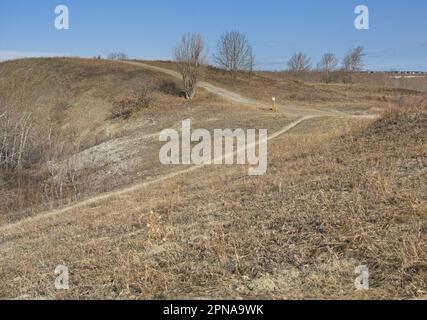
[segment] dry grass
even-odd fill
[[[211,67],[204,67],[202,74],[203,79],[217,85],[251,98],[271,105],[271,98],[276,97],[278,103],[282,105],[320,107],[331,108],[345,110],[351,109],[362,110],[366,110],[374,108],[377,110],[386,108],[396,100],[399,96],[404,96],[417,98],[422,95],[414,90],[410,90],[399,88],[388,88],[374,78],[370,79],[371,74],[364,74],[369,80],[357,78],[356,84],[344,84],[340,83],[330,84],[323,84],[320,79],[313,83],[310,78],[298,80],[294,79],[286,72],[256,72],[250,80],[246,74],[240,74],[233,80],[226,71]],[[143,61],[146,63],[157,66],[176,70],[176,64],[166,61]]]
[[[191,103],[180,97],[180,84],[169,76],[121,63],[107,61],[76,59],[27,59],[0,64],[0,70],[4,76],[0,81],[0,98],[10,110],[18,114],[31,111],[31,137],[34,144],[31,149],[39,156],[39,161],[19,172],[1,171],[0,184],[1,197],[0,214],[0,224],[22,219],[49,208],[54,208],[102,192],[107,192],[168,173],[175,168],[161,166],[158,160],[160,145],[158,138],[160,131],[166,128],[180,128],[180,120],[193,119],[193,125],[199,128],[268,128],[273,131],[291,120],[282,115],[276,115],[247,108],[228,102],[201,90]],[[123,101],[123,97],[133,97],[136,91],[137,97],[130,102],[132,111],[127,113],[126,119],[112,117],[116,101]],[[139,92],[150,84],[154,86],[148,96]],[[146,98],[150,99],[150,108],[145,108],[147,103]]]
[[[357,72],[352,75],[352,82],[355,84],[364,85],[365,87],[376,88],[405,89],[411,91],[427,92],[427,74],[398,74],[378,72],[373,73],[365,72]],[[320,72],[314,71],[302,75],[298,80],[310,83],[320,83],[324,82],[324,74]],[[289,72],[263,72],[262,74],[278,79],[283,78],[294,78]],[[333,83],[342,83],[342,79],[343,75],[339,72],[335,72],[332,76]]]
[[[0,63],[0,108],[17,116],[31,114],[27,157],[37,158],[39,161],[33,161],[22,170],[1,170],[1,193],[9,194],[0,206],[0,216],[3,221],[11,217],[17,219],[38,211],[40,205],[51,205],[63,199],[75,199],[86,193],[82,188],[88,181],[75,182],[73,168],[57,167],[56,162],[65,161],[71,156],[108,140],[125,135],[129,128],[118,121],[110,121],[114,100],[136,83],[152,81],[166,81],[173,83],[171,79],[124,65],[105,61],[77,59],[27,59]],[[170,102],[176,103],[179,99],[159,90],[159,104],[155,107],[160,108]]]
[[[190,175],[159,184],[158,188],[145,188],[80,209],[6,229],[1,236],[0,292],[2,297],[37,298],[127,298],[135,299],[192,298],[270,298],[277,299],[300,298],[387,298],[397,299],[423,297],[427,292],[426,182],[427,153],[425,146],[427,135],[427,112],[425,106],[404,110],[390,110],[380,119],[368,125],[360,120],[334,119],[314,119],[271,144],[269,149],[270,161],[268,174],[261,177],[248,177],[244,167],[210,167]],[[57,264],[69,265],[71,272],[71,290],[60,292],[53,288],[53,270]],[[356,292],[353,285],[355,277],[354,268],[361,264],[369,265],[371,290],[364,292]],[[329,126],[342,129],[324,130],[325,123]]]
[[[341,93],[330,97],[338,105],[344,90],[351,107],[357,109],[374,107],[385,110],[380,119],[327,117],[310,119],[269,144],[269,170],[265,176],[249,177],[244,166],[212,166],[147,187],[143,187],[83,206],[15,224],[7,223],[18,218],[2,216],[3,224],[0,228],[0,298],[43,299],[93,298],[98,299],[231,298],[278,299],[301,298],[381,298],[404,299],[425,297],[427,293],[427,148],[427,109],[418,94],[392,91],[384,104],[374,102],[383,92],[366,93],[364,87],[343,86]],[[180,119],[192,118],[195,127],[212,128],[269,128],[271,133],[289,122],[291,118],[226,102],[205,92],[200,92],[197,99],[190,104],[165,91],[157,96],[156,105],[132,116],[126,121],[110,122],[107,107],[102,125],[114,132],[113,138],[83,148],[56,162],[57,167],[71,163],[81,182],[91,181],[92,188],[87,194],[108,191],[139,180],[148,180],[182,168],[157,166],[159,145],[156,141],[159,131],[167,127],[178,128]],[[59,291],[53,287],[56,265],[67,265],[71,271],[70,291]],[[360,264],[368,265],[371,290],[360,292],[354,289],[355,269]],[[316,97],[337,90],[335,86],[308,86],[295,83],[297,93],[304,90]],[[252,95],[257,98],[264,89],[269,96],[269,86],[261,86],[261,77],[250,83],[242,81],[238,91],[245,93],[259,82]],[[146,73],[133,67],[111,64],[121,76],[111,80],[111,88],[116,87],[117,78]],[[350,103],[356,97],[366,97],[365,107]],[[101,71],[111,62],[95,62],[103,64],[99,71],[110,77],[114,70]],[[65,68],[63,59],[40,63],[54,62],[57,68]],[[77,63],[85,65],[93,62],[66,60],[65,65]],[[90,93],[101,100],[104,89]],[[327,107],[329,101],[317,105]]]

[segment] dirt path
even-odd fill
[[[209,92],[231,101],[246,105],[263,109],[270,109],[271,105],[250,98],[244,97],[239,94],[217,86],[205,81],[200,81],[197,86]],[[321,110],[305,107],[298,107],[287,105],[278,105],[278,107],[282,112],[301,117],[310,115],[327,116],[341,116],[348,117],[346,116],[356,117],[351,115],[342,111],[332,110]],[[182,78],[179,72],[165,68],[150,65],[142,62],[132,61],[121,61],[121,63],[128,64],[150,70],[163,73],[178,79]],[[359,117],[372,117],[369,115],[364,116],[356,116]]]
[[[110,198],[114,196],[118,196],[135,191],[142,188],[146,187],[189,173],[207,166],[209,164],[204,164],[200,165],[195,165],[189,168],[174,172],[153,180],[141,183],[116,191],[105,193],[76,203],[68,206],[43,213],[37,215],[14,223],[5,225],[0,227],[0,232],[19,227],[24,224],[52,217],[72,210],[81,208]],[[267,142],[278,137],[296,127],[302,122],[314,117],[316,116],[306,116],[289,124],[283,128],[269,136],[268,135],[267,141],[259,141],[253,145],[246,146],[245,149],[257,146],[262,142]],[[224,155],[220,158],[226,158],[229,156],[234,155],[240,151],[239,149]]]
[[[207,82],[202,81],[198,83],[198,87],[202,88],[212,93],[234,102],[255,106],[260,104],[257,101],[243,97],[238,94],[216,86]],[[169,75],[177,79],[181,79],[181,75],[178,72],[168,69],[154,66],[140,62],[130,61],[122,61],[120,62],[140,67],[142,68],[159,72]]]
[[[10,224],[0,226],[0,232],[19,227],[25,224],[44,219],[99,202],[115,196],[119,196],[146,187],[186,174],[205,167],[207,165],[193,165],[195,166],[168,174],[153,180],[141,183],[116,191],[101,194],[65,207],[42,213],[32,217]],[[335,111],[325,111],[307,108],[299,109],[286,106],[280,106],[287,109],[285,110],[301,118],[291,123],[269,136],[268,135],[267,141],[273,140],[291,130],[306,120],[317,117],[329,116],[340,117],[371,118],[375,117],[370,115],[360,116],[350,115],[343,112]],[[216,86],[206,82],[200,82],[199,86],[217,95],[229,100],[240,103],[260,107],[265,107],[264,103],[243,97],[238,94]],[[130,64],[155,71],[164,73],[176,78],[180,79],[181,77],[179,73],[175,71],[138,62],[128,61],[123,61],[122,63]],[[232,154],[236,154],[239,150],[235,150]],[[261,141],[259,141],[254,145],[258,146]],[[232,155],[226,154],[225,157]]]

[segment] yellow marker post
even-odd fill
[[[278,112],[276,105],[276,98],[274,97],[272,98],[273,106],[273,110],[272,108],[273,112]]]

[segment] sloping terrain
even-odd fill
[[[238,74],[234,79],[226,71],[209,66],[204,68],[202,74],[203,80],[215,85],[226,88],[243,96],[271,105],[271,98],[275,96],[278,103],[289,107],[315,107],[328,110],[334,109],[345,111],[363,111],[370,110],[374,112],[387,107],[403,96],[409,99],[416,98],[420,96],[419,92],[412,90],[384,88],[381,81],[375,86],[366,84],[373,81],[365,81],[365,84],[338,84],[306,83],[291,78],[286,73],[264,72],[256,72],[249,78],[247,74]],[[153,66],[177,70],[176,64],[168,61],[143,61]]]
[[[186,168],[158,168],[143,154],[158,156],[158,145],[150,142],[162,126],[176,127],[181,119],[192,117],[196,125],[209,129],[220,127],[267,128],[274,133],[299,119],[300,115],[292,116],[292,112],[276,114],[223,99],[201,90],[195,103],[174,105],[182,100],[173,96],[168,104],[143,111],[126,121],[119,121],[117,127],[130,126],[137,128],[138,119],[146,119],[148,113],[160,126],[140,128],[70,155],[83,168],[88,168],[87,154],[92,152],[93,162],[116,168],[139,148],[146,148],[144,153],[131,156],[138,165],[147,165],[144,175],[155,175],[148,184],[142,177],[134,187],[102,196],[91,197],[77,205],[40,213],[31,218],[0,225],[0,298],[56,298],[156,299],[173,298],[419,298],[427,295],[427,205],[427,148],[427,118],[426,103],[417,95],[408,97],[414,104],[386,109],[386,105],[367,102],[373,108],[385,110],[379,119],[352,116],[366,107],[328,109],[327,104],[319,105],[319,112],[269,142],[269,170],[265,176],[249,177],[245,166],[208,166],[166,179],[155,179]],[[53,284],[55,268],[58,264],[70,268],[70,290],[58,291]],[[370,291],[356,291],[354,269],[365,264],[370,270]],[[112,177],[94,166],[93,171],[101,177]],[[108,163],[117,156],[121,161]],[[403,94],[399,90],[391,95]]]
[[[6,112],[18,118],[29,114],[31,123],[26,165],[20,171],[0,170],[0,188],[1,192],[0,223],[15,221],[52,207],[56,207],[103,192],[107,192],[130,184],[152,179],[167,173],[177,168],[161,166],[158,160],[160,145],[158,138],[161,131],[168,128],[179,129],[183,119],[191,119],[194,128],[267,128],[273,131],[287,124],[293,118],[249,108],[236,102],[225,100],[202,89],[194,101],[190,102],[179,96],[180,88],[177,79],[166,74],[119,62],[77,59],[29,59],[0,63],[0,115]],[[151,107],[140,110],[127,119],[118,119],[111,116],[116,102],[144,83],[157,83]]]
[[[154,67],[150,68],[138,62],[116,62],[97,60],[54,58],[50,59],[29,59],[0,63],[0,115],[4,113],[11,116],[11,127],[22,118],[29,117],[29,136],[22,170],[11,170],[5,168],[1,169],[0,186],[2,201],[0,207],[0,223],[15,221],[49,208],[54,208],[81,199],[167,174],[177,168],[160,166],[158,160],[159,143],[157,138],[161,130],[168,128],[180,129],[181,120],[192,119],[193,125],[207,129],[220,128],[268,128],[272,133],[303,116],[320,115],[346,116],[361,112],[351,111],[341,114],[329,109],[317,110],[313,108],[284,106],[280,114],[272,114],[267,103],[247,98],[207,82],[201,82],[199,93],[194,101],[188,102],[180,97],[179,74],[169,69]],[[150,107],[140,110],[127,119],[118,119],[112,115],[117,101],[129,95],[146,83],[155,83],[154,101]],[[6,133],[11,129],[3,128]]]
[[[85,190],[75,190],[84,186],[86,181],[75,182],[79,176],[89,176],[91,167],[86,167],[84,171],[75,169],[72,164],[68,165],[68,159],[106,142],[132,134],[137,130],[141,135],[150,134],[150,129],[156,130],[152,123],[151,117],[136,117],[127,121],[112,120],[112,109],[117,98],[128,93],[134,85],[142,82],[155,81],[173,87],[176,83],[164,76],[130,66],[104,61],[76,59],[27,59],[0,63],[0,114],[7,114],[11,124],[1,133],[6,135],[25,114],[29,116],[30,126],[27,150],[24,155],[24,168],[18,171],[1,170],[1,187],[6,199],[2,202],[0,210],[2,218],[12,212],[19,211],[14,217],[30,214],[25,207],[37,207],[41,204],[52,203],[63,198],[73,198],[85,193]],[[161,109],[171,103],[179,105],[179,99],[173,94],[159,91],[156,105],[152,109]],[[6,124],[3,117],[2,128]],[[62,162],[67,166],[58,166]],[[108,161],[114,162],[114,157]]]
[[[273,298],[412,298],[425,296],[427,287],[426,247],[427,113],[424,107],[390,112],[366,127],[365,123],[346,120],[312,119],[270,145],[270,169],[264,177],[248,177],[243,170],[233,167],[212,167],[107,199],[41,219],[1,229],[1,296],[27,298]],[[69,266],[71,273],[71,290],[57,292],[53,286],[53,271],[59,263]],[[370,291],[358,292],[354,289],[354,269],[362,263],[370,268]],[[310,133],[306,129],[321,128],[326,125],[348,129]]]

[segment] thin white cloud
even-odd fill
[[[72,56],[71,54],[63,53],[57,53],[37,52],[31,52],[11,51],[0,51],[0,61],[12,60],[25,58],[44,57],[67,57]]]
[[[270,60],[258,60],[256,64],[257,64],[257,69],[260,70],[282,70],[286,69],[286,60],[284,59],[274,59]]]

